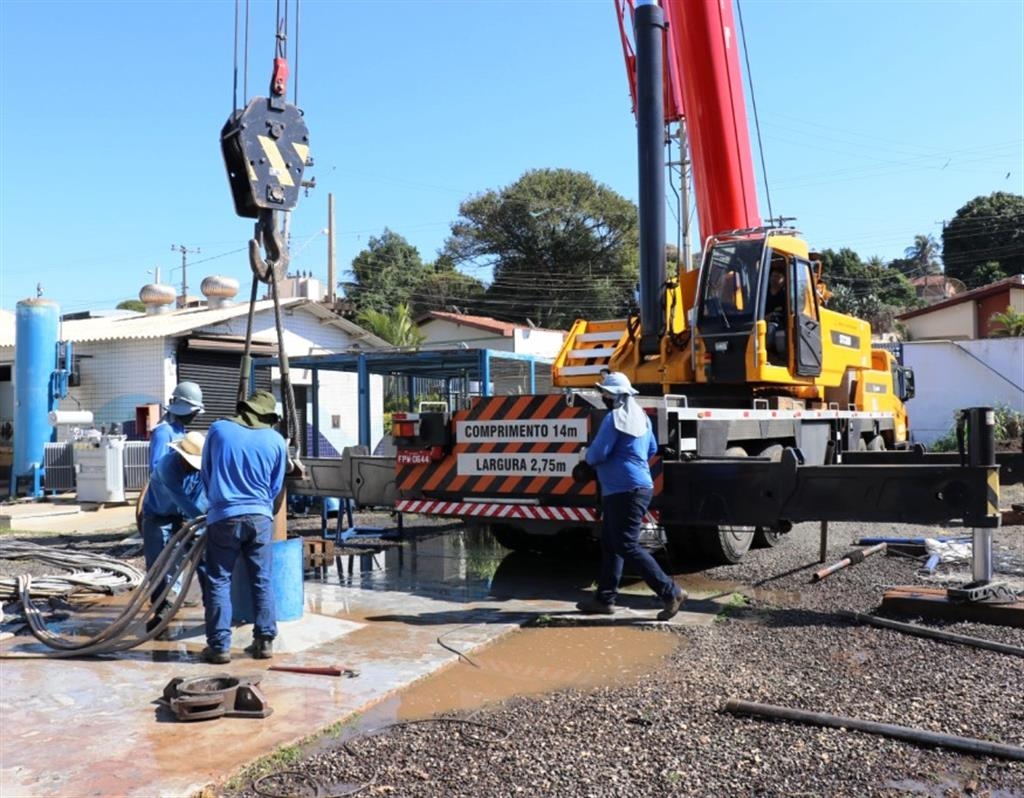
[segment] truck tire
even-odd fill
[[[768,548],[772,548],[780,542],[782,538],[782,533],[769,527],[762,527],[760,526],[755,528],[752,541],[751,548],[757,549]],[[776,443],[768,446],[761,451],[759,457],[766,458],[773,462],[780,462],[784,449],[782,444]]]
[[[699,531],[699,539],[702,552],[710,563],[717,565],[729,565],[738,563],[751,547],[755,531],[754,527],[736,526],[720,526],[718,527],[702,527]]]
[[[499,544],[512,551],[528,551],[527,536],[521,528],[515,526],[504,524],[492,524],[490,527],[491,534],[497,540]]]
[[[757,526],[754,532],[751,547],[755,549],[774,548],[783,538],[783,533],[769,527]]]
[[[511,551],[549,554],[558,551],[565,541],[560,534],[532,534],[519,526],[508,524],[491,524],[490,530],[493,537],[503,546]]]

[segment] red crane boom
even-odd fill
[[[696,204],[702,238],[728,230],[757,227],[762,223],[759,212],[738,51],[739,43],[735,28],[731,0],[663,0],[662,4],[667,24],[664,53],[666,123],[685,119],[695,186]],[[634,112],[637,98],[635,54],[631,38],[633,13],[637,0],[615,0]]]

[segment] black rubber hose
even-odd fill
[[[813,725],[856,730],[880,735],[924,745],[964,751],[970,753],[1020,761],[1024,761],[1024,747],[959,736],[848,717],[733,699],[725,703],[724,711],[735,714],[746,714],[786,720]]]
[[[20,653],[2,653],[0,657],[21,658],[88,656],[130,649],[156,637],[169,625],[174,615],[184,602],[188,587],[202,558],[205,548],[205,537],[199,534],[205,525],[205,515],[185,523],[170,540],[141,582],[131,593],[128,604],[108,626],[95,636],[84,640],[64,638],[48,630],[39,610],[32,602],[30,593],[31,579],[23,574],[19,579],[19,590],[30,630],[35,637],[46,645],[57,650],[40,655]],[[125,632],[131,624],[139,620],[148,621],[167,599],[178,576],[182,581],[183,588],[174,601],[169,603],[170,608],[161,623],[141,636],[127,636]],[[146,605],[152,591],[152,584],[165,584],[156,599],[147,610]]]
[[[859,622],[882,628],[895,630],[918,636],[966,645],[977,648],[990,650],[1013,656],[1024,657],[1024,647],[1015,646],[985,639],[967,636],[915,624],[895,621],[867,614],[850,611],[838,611],[840,616]]]

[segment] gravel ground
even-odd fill
[[[638,681],[587,692],[567,691],[537,698],[521,698],[470,716],[402,726],[343,742],[321,741],[284,771],[265,765],[234,780],[238,787],[214,793],[227,798],[352,794],[398,796],[802,796],[1024,796],[1024,763],[923,747],[870,734],[731,715],[721,711],[726,699],[733,698],[857,718],[1024,747],[1024,659],[853,624],[836,615],[837,610],[875,611],[886,586],[970,581],[970,566],[942,566],[934,578],[921,577],[919,559],[876,555],[813,586],[808,579],[818,567],[818,525],[806,523],[795,528],[776,549],[752,551],[739,565],[707,569],[701,577],[719,581],[727,594],[738,582],[747,604],[727,607],[711,627],[651,627],[648,634],[677,634],[680,644],[670,659]],[[860,536],[930,536],[963,532],[916,526],[831,523],[828,562],[837,561]],[[998,579],[1024,591],[1024,526],[1003,527],[994,538]],[[973,623],[944,624],[924,622],[962,634],[1024,647],[1024,629]],[[112,549],[135,562],[139,551],[113,540],[79,541],[76,545]],[[1002,506],[1024,501],[1024,488],[1003,488]],[[290,528],[319,528],[319,519],[296,520]],[[26,570],[26,564],[0,562],[0,572]],[[254,773],[269,773],[270,778],[254,786]]]
[[[218,795],[233,798],[274,795],[340,795],[357,787],[362,795],[409,796],[833,796],[1024,796],[1024,763],[919,746],[866,733],[736,716],[720,711],[726,699],[735,698],[857,718],[1024,747],[1024,659],[850,623],[835,615],[837,610],[875,611],[887,586],[930,583],[918,574],[920,561],[906,557],[876,555],[813,586],[808,578],[818,567],[818,525],[798,525],[776,549],[751,552],[740,565],[709,569],[704,576],[722,581],[724,591],[741,581],[748,605],[728,608],[711,627],[670,627],[680,640],[674,656],[639,681],[586,692],[567,691],[538,698],[519,698],[484,713],[396,727],[379,734],[319,745],[285,770],[263,769],[270,777],[254,786],[252,770]],[[830,524],[829,562],[839,559],[860,536],[934,536],[947,531],[918,526],[841,524]],[[995,541],[1006,579],[1018,590],[1024,588],[1024,527],[1003,527]],[[969,623],[926,623],[958,633],[1024,647],[1024,629]],[[969,564],[956,570],[943,566],[947,578],[970,581]],[[1004,489],[1003,505],[1023,500],[1024,490]]]

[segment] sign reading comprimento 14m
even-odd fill
[[[547,448],[570,443],[582,445],[587,441],[587,420],[583,418],[571,419],[550,419],[515,421],[456,421],[456,442],[460,444],[548,444]],[[565,453],[546,451],[511,451],[499,449],[494,451],[458,453],[457,468],[459,475],[470,476],[556,477],[569,475],[579,459],[578,451]]]

